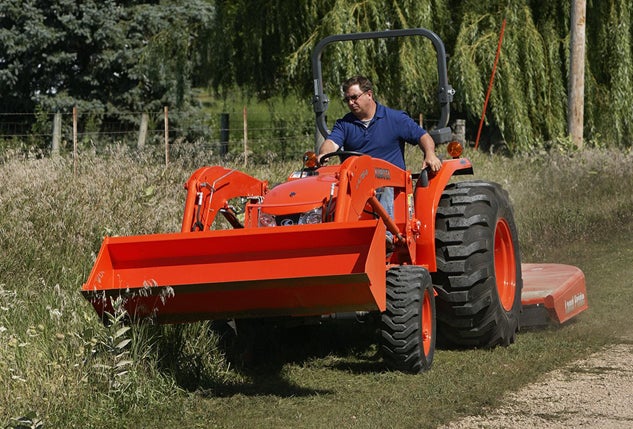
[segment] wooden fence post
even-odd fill
[[[221,113],[220,120],[220,155],[223,156],[227,155],[228,151],[229,139],[229,122],[230,118],[228,113]]]
[[[78,133],[78,126],[77,122],[78,122],[77,108],[78,107],[74,106],[72,111],[73,131],[73,172],[75,177],[77,173],[77,161],[78,155],[77,151]]]
[[[169,162],[169,137],[168,116],[168,107],[164,105],[164,131],[165,153],[165,165],[168,166]]]
[[[455,122],[454,127],[454,131],[455,139],[464,146],[466,140],[465,135],[466,121],[463,119],[457,119]]]
[[[247,116],[247,108],[245,105],[243,108],[243,139],[244,161],[244,166],[248,165],[247,164],[248,158],[248,137]]]
[[[54,155],[58,155],[60,150],[61,136],[62,120],[62,116],[61,112],[57,111],[54,115],[53,126],[53,134],[51,152]]]
[[[142,150],[144,147],[146,140],[146,139],[148,128],[149,115],[146,113],[142,113],[141,115],[141,119],[139,131],[139,135],[137,145],[137,149]]]

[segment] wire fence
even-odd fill
[[[27,156],[49,156],[53,154],[71,154],[76,158],[83,152],[106,153],[113,148],[125,147],[164,159],[165,164],[177,159],[189,159],[193,162],[221,162],[225,160],[241,160],[245,163],[268,164],[278,161],[300,160],[305,151],[315,149],[315,124],[313,118],[292,118],[257,119],[249,117],[246,106],[241,114],[222,113],[204,116],[164,108],[160,111],[146,112],[109,112],[81,111],[76,108],[69,112],[0,113],[0,162],[16,154]],[[454,126],[463,143],[464,120],[457,120]],[[426,128],[434,126],[437,120],[419,117],[419,122]]]
[[[314,148],[315,131],[312,121],[302,121],[293,124],[282,120],[262,120],[250,119],[245,108],[243,115],[220,114],[205,118],[192,118],[187,112],[171,111],[165,107],[161,112],[122,112],[110,113],[85,111],[59,112],[0,113],[0,156],[10,152],[37,152],[44,156],[55,153],[79,152],[89,150],[94,152],[105,151],[112,145],[124,145],[137,150],[164,150],[166,163],[180,156],[190,156],[192,147],[202,148],[207,156],[242,158],[255,162],[277,160],[296,159],[306,151]]]

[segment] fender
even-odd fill
[[[442,194],[447,184],[454,175],[473,174],[472,162],[465,158],[444,160],[440,170],[435,174],[429,177],[428,186],[423,186],[419,180],[414,191],[414,195],[415,213],[418,221],[420,222],[419,235],[416,240],[416,259],[415,264],[426,266],[431,273],[437,271],[435,242],[435,219],[438,205]]]

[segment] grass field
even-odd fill
[[[606,150],[507,158],[472,152],[466,154],[475,164],[475,177],[500,182],[512,195],[524,261],[570,263],[581,267],[587,276],[589,310],[568,326],[521,333],[513,346],[491,350],[437,350],[432,371],[419,375],[385,372],[370,334],[363,326],[325,326],[299,331],[278,340],[282,346],[273,353],[258,357],[258,365],[238,370],[224,358],[208,323],[164,327],[148,326],[128,328],[118,322],[106,329],[78,291],[88,275],[103,236],[179,231],[184,197],[182,186],[200,158],[182,157],[164,168],[160,155],[135,154],[123,149],[104,156],[80,154],[75,174],[73,160],[65,157],[32,159],[6,157],[0,168],[0,374],[0,426],[19,427],[20,418],[27,427],[127,428],[180,427],[197,428],[364,427],[432,428],[464,414],[475,413],[483,406],[501,403],[505,393],[533,381],[548,371],[618,340],[629,328],[633,270],[633,154]],[[299,161],[248,167],[249,173],[276,183],[297,166]],[[419,163],[418,153],[409,153],[409,166]]]

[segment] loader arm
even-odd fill
[[[337,203],[334,220],[338,222],[354,221],[361,217],[368,201],[375,196],[377,189],[387,186],[395,187],[395,193],[406,191],[406,183],[411,190],[411,181],[408,173],[385,161],[365,155],[349,158],[341,165],[338,188]]]
[[[407,197],[412,195],[412,178],[409,171],[403,170],[386,161],[364,155],[350,157],[341,165],[341,169],[338,175],[338,190],[336,206],[334,217],[334,222],[352,222],[366,217],[368,213],[381,219],[385,226],[401,244],[398,254],[398,261],[409,263],[415,259],[415,244],[413,220],[410,215],[409,205],[412,200]],[[394,187],[394,215],[392,219],[376,199],[376,191],[383,187]]]
[[[261,199],[268,191],[267,181],[260,180],[239,171],[218,166],[202,167],[193,173],[185,185],[187,192],[181,232],[201,231],[210,229],[218,213],[223,212],[233,227],[241,227],[238,223],[228,204],[229,200],[238,197],[245,197],[249,199]]]

